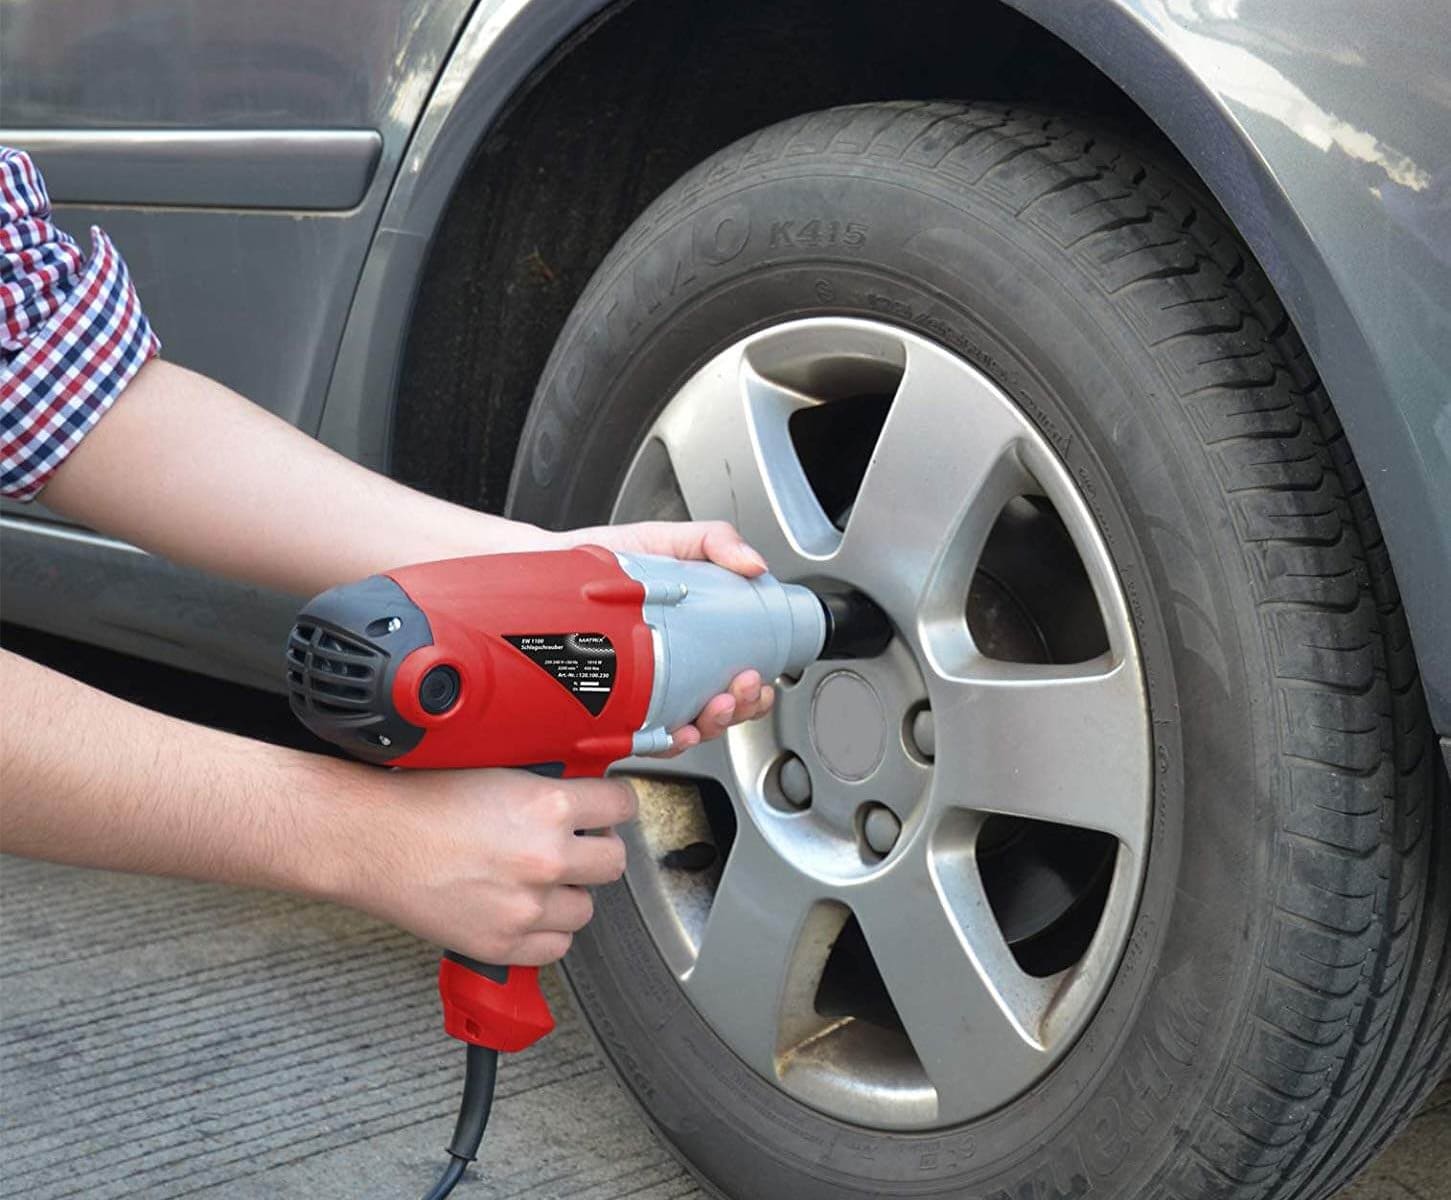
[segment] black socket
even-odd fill
[[[827,659],[870,658],[880,654],[891,640],[894,631],[884,611],[864,594],[854,591],[817,594],[827,616],[827,632],[821,657]]]
[[[419,685],[419,703],[423,710],[432,715],[439,715],[450,709],[457,700],[460,689],[460,677],[456,669],[450,666],[441,665],[431,668],[424,676]]]

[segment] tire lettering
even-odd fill
[[[846,222],[818,217],[772,221],[769,242],[771,248],[784,248],[839,246],[858,248],[866,244],[870,226],[864,223],[853,221]]]
[[[724,211],[707,213],[696,225],[695,247],[700,258],[710,265],[720,266],[738,257],[748,244],[751,228],[749,211],[743,204],[734,204]]]
[[[690,231],[677,230],[646,254],[635,268],[633,279],[635,308],[645,314],[656,312],[662,303],[695,278],[692,249],[689,241]]]
[[[970,1137],[955,1143],[942,1143],[922,1150],[918,1158],[917,1167],[918,1171],[936,1176],[965,1169],[975,1154],[975,1143]]]
[[[558,462],[557,446],[562,439],[562,432],[557,414],[546,407],[541,409],[530,447],[530,469],[535,483],[542,487],[548,486],[552,481]]]

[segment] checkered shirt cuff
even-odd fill
[[[73,240],[49,223],[50,206],[38,174],[25,154],[0,153],[0,379],[0,495],[25,501],[34,497],[160,346],[141,309],[124,262],[110,239],[96,227],[91,230],[92,254],[85,262]]]

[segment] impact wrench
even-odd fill
[[[859,658],[880,653],[892,636],[886,615],[862,594],[844,590],[817,592],[764,575],[750,580],[713,564],[584,549],[474,557],[410,566],[329,590],[304,607],[288,639],[287,673],[292,709],[311,730],[365,761],[405,768],[517,767],[560,778],[600,777],[620,759],[668,750],[671,730],[688,722],[742,670],[754,667],[765,680],[799,672],[818,657]],[[538,968],[487,964],[448,950],[438,973],[446,1032],[468,1044],[464,1094],[445,1172],[425,1200],[448,1196],[476,1154],[489,1115],[499,1051],[520,1051],[553,1029],[554,1021],[538,985]]]

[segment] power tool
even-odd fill
[[[691,721],[739,672],[753,667],[767,680],[799,672],[818,657],[857,658],[879,654],[893,635],[886,615],[861,593],[784,584],[768,574],[749,579],[718,566],[587,546],[569,550],[479,556],[408,566],[324,592],[303,608],[288,638],[287,677],[292,710],[311,730],[362,760],[404,768],[518,767],[563,778],[603,775],[619,759],[668,750],[671,730]],[[537,968],[487,964],[447,950],[438,977],[446,1032],[467,1043],[465,1090],[445,1172],[425,1200],[448,1196],[476,1154],[490,1110],[498,1051],[521,1051],[555,1025],[539,986]]]

